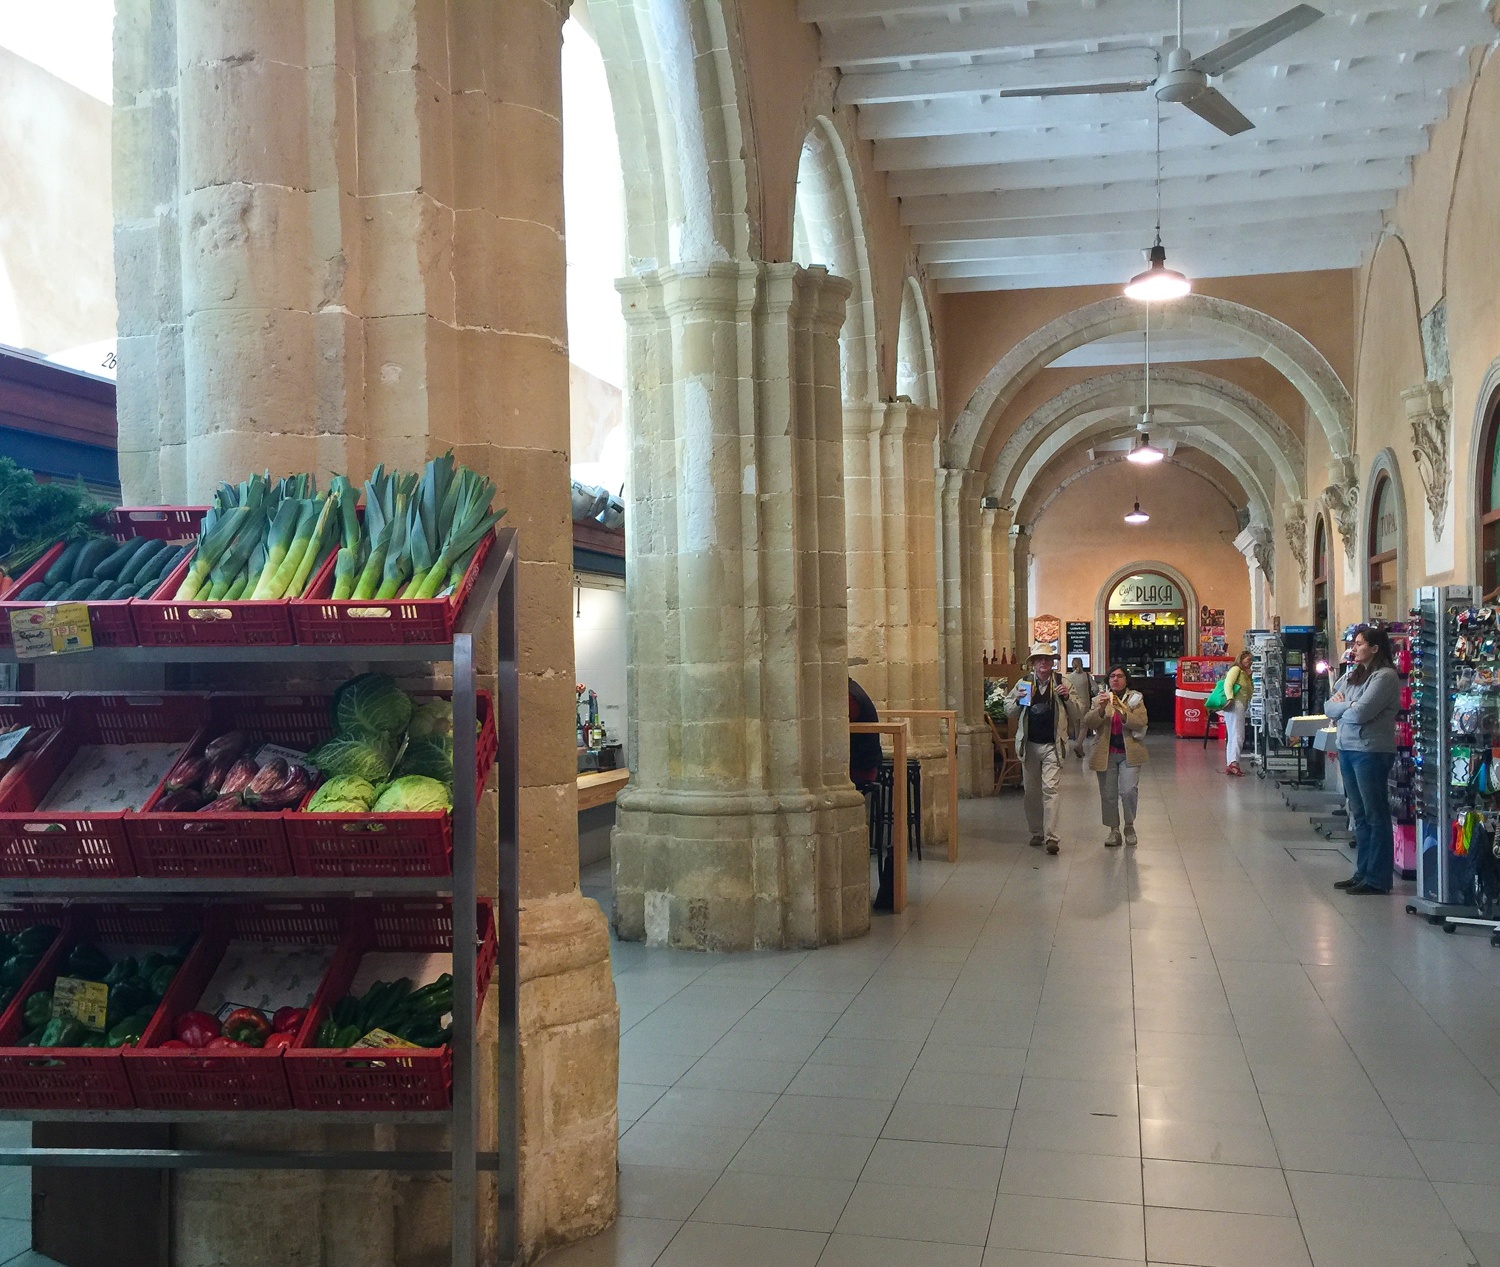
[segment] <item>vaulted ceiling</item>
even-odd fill
[[[800,0],[799,15],[820,27],[824,60],[840,68],[839,101],[858,106],[859,132],[870,140],[930,275],[942,290],[983,290],[1121,282],[1140,269],[1154,223],[1157,103],[1151,91],[1045,97],[1000,96],[1001,91],[1154,78],[1177,42],[1173,0]],[[1427,128],[1447,114],[1448,90],[1464,80],[1468,50],[1495,38],[1496,28],[1480,0],[1409,4],[1392,0],[1312,0],[1326,16],[1212,82],[1256,126],[1229,137],[1178,104],[1160,104],[1162,226],[1170,264],[1200,278],[1354,266],[1380,227],[1380,215],[1410,178],[1410,160],[1428,146]],[[1185,0],[1184,47],[1201,54],[1286,10],[1294,0]]]

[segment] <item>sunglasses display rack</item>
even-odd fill
[[[1500,628],[1494,626],[1495,612],[1490,612],[1484,623],[1491,625],[1488,635],[1480,629],[1480,592],[1477,587],[1450,586],[1418,588],[1407,629],[1410,658],[1412,798],[1417,821],[1416,894],[1406,909],[1441,924],[1448,918],[1472,915],[1472,868],[1466,858],[1453,852],[1464,844],[1454,831],[1479,794],[1475,752],[1482,751],[1488,769],[1491,741],[1481,737],[1484,726],[1494,725],[1493,743],[1500,745],[1500,691],[1495,685],[1500,658],[1496,651]],[[1465,697],[1493,698],[1493,712],[1483,705],[1472,713],[1456,709],[1462,686]],[[1482,661],[1487,636],[1493,663]],[[1481,689],[1481,669],[1487,680]]]
[[[1247,639],[1252,655],[1253,694],[1250,709],[1250,721],[1255,730],[1255,746],[1262,778],[1279,755],[1283,757],[1285,728],[1283,703],[1285,674],[1283,641],[1277,633],[1264,631],[1247,631]]]

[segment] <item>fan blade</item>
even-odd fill
[[[1199,116],[1227,135],[1234,136],[1253,128],[1254,124],[1233,106],[1226,97],[1214,88],[1208,87],[1191,99],[1180,104]]]
[[[1301,4],[1198,57],[1190,64],[1191,68],[1210,76],[1218,76],[1281,42],[1325,16],[1323,12],[1307,4]]]
[[[1043,97],[1116,93],[1143,91],[1151,86],[1154,80],[1146,81],[1121,81],[1087,85],[1073,85],[1046,87],[1040,87],[1033,89],[1003,89],[996,94],[1001,97]]]

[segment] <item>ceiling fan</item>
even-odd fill
[[[1166,70],[1154,79],[1071,85],[1031,89],[1004,89],[998,94],[1003,97],[1038,97],[1131,92],[1153,90],[1157,101],[1181,104],[1226,134],[1233,136],[1253,128],[1254,124],[1208,81],[1266,51],[1325,16],[1323,12],[1307,4],[1299,4],[1272,19],[1196,58],[1184,47],[1182,0],[1177,1],[1177,45],[1168,54]]]

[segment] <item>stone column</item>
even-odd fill
[[[645,273],[619,283],[626,304],[632,469],[628,574],[632,782],[620,798],[613,842],[615,927],[620,937],[685,948],[809,947],[858,936],[869,927],[869,868],[862,799],[848,782],[846,580],[838,334],[850,286],[822,269],[783,264],[713,264]]]
[[[257,470],[365,473],[375,461],[410,469],[446,447],[494,479],[520,537],[521,949],[518,1225],[522,1258],[604,1227],[615,1215],[617,1018],[604,918],[578,891],[574,786],[567,376],[560,171],[560,8],[552,0],[446,7],[410,0],[375,6],[277,0],[120,0],[117,19],[117,283],[122,332],[119,401],[122,477],[129,501],[202,500],[217,482]],[[382,1267],[430,1262],[447,1252],[447,1182],[431,1176],[187,1171],[173,1179],[176,1262],[284,1263],[289,1226],[321,1262]],[[322,1137],[355,1147],[432,1145],[432,1132],[351,1125],[323,1131],[185,1127],[183,1140],[297,1147]],[[494,999],[482,1020],[480,1067],[494,1069]],[[496,831],[493,792],[480,813],[481,836]],[[497,876],[481,872],[480,890],[495,893]]]
[[[885,497],[882,435],[888,406],[883,402],[843,401],[843,437],[846,564],[848,583],[848,657],[850,673],[880,707],[892,703],[889,687],[891,668],[887,636],[888,598]]]
[[[1011,631],[1012,607],[1010,596],[1012,553],[1011,536],[1011,512],[1000,507],[987,507],[981,510],[981,533],[983,560],[984,618],[982,638],[984,651],[998,655],[1002,649],[1011,647],[1013,641]]]
[[[1268,595],[1274,572],[1274,532],[1268,525],[1252,524],[1238,534],[1234,541],[1235,546],[1245,558],[1248,571],[1251,602],[1251,628],[1262,629],[1269,628],[1269,612]],[[1244,631],[1229,631],[1231,646],[1237,634]]]
[[[1007,606],[1012,648],[1020,664],[1026,664],[1030,641],[1029,586],[1031,524],[1012,524],[1008,530],[1010,564],[1007,597]],[[1096,640],[1105,638],[1105,630],[1095,630]],[[1101,663],[1107,652],[1101,654]]]
[[[944,683],[947,706],[959,712],[959,794],[970,796],[981,795],[992,783],[987,777],[992,760],[992,742],[983,716],[981,623],[982,613],[979,500],[985,479],[981,472],[943,467],[936,474],[942,526],[941,579]]]

